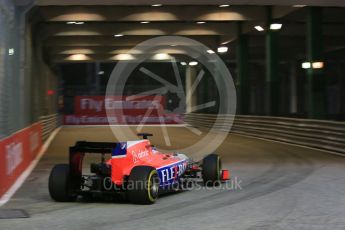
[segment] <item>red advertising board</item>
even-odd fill
[[[0,197],[6,192],[21,174],[29,165],[33,159],[37,156],[42,144],[41,136],[42,132],[42,128],[40,123],[36,123],[31,126],[19,131],[8,137],[4,139],[0,140]]]
[[[135,98],[134,97],[116,96],[111,97],[97,96],[75,96],[75,115],[99,115],[106,116],[106,110],[112,110],[117,113],[121,112],[125,115],[137,115],[144,114],[147,110],[151,108],[153,114],[157,114],[159,111],[163,112],[165,105],[163,96],[147,96]]]
[[[74,114],[64,115],[64,124],[69,125],[96,125],[117,124],[177,124],[181,123],[181,116],[178,114],[169,114],[164,112],[165,104],[165,98],[162,96],[119,96],[108,97],[100,96],[76,96],[74,104],[75,109]],[[111,110],[111,114],[106,112]]]

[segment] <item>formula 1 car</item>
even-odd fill
[[[111,197],[122,196],[131,203],[140,204],[151,204],[155,202],[159,194],[169,191],[175,191],[180,189],[183,184],[197,179],[202,180],[206,186],[218,184],[229,179],[229,170],[221,170],[221,160],[219,156],[215,154],[211,154],[207,156],[200,162],[195,162],[184,154],[178,153],[172,153],[168,154],[159,152],[150,142],[147,138],[153,134],[141,133],[137,136],[143,136],[142,140],[113,143],[103,142],[94,142],[78,141],[74,146],[69,148],[69,164],[59,164],[54,166],[49,177],[49,191],[50,195],[55,201],[62,202],[75,201],[78,196],[93,198],[96,197]],[[96,153],[101,154],[101,163],[91,163],[90,168],[90,174],[83,174],[82,165],[83,159],[86,153]],[[106,160],[105,154],[111,154],[111,159]]]

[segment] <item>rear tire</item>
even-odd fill
[[[135,166],[131,171],[128,180],[127,194],[130,202],[136,204],[152,204],[156,201],[158,197],[159,183],[159,177],[157,172],[155,168],[148,166]]]
[[[52,199],[59,202],[68,202],[75,201],[76,199],[76,195],[72,195],[72,191],[71,190],[72,186],[70,178],[70,168],[68,164],[59,164],[54,166],[50,174],[49,179],[49,192]]]
[[[220,183],[221,175],[221,161],[220,157],[216,154],[210,154],[203,159],[202,168],[202,177],[205,185],[208,186],[212,186],[217,185]]]

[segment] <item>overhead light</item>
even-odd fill
[[[302,64],[302,68],[305,69],[311,69],[309,68],[316,69],[320,69],[324,68],[324,62],[320,61],[316,61],[318,62],[303,62]]]
[[[304,69],[310,69],[311,67],[311,63],[309,62],[303,62],[301,67]]]
[[[307,6],[305,5],[293,5],[293,7],[300,8]]]
[[[280,23],[273,23],[270,25],[270,29],[273,30],[280,30],[282,28],[282,24]]]
[[[104,71],[100,71],[99,70],[98,75],[104,75],[105,72]]]
[[[199,21],[195,23],[199,24],[205,24],[207,22],[203,21]]]
[[[84,48],[74,48],[76,49],[70,48],[72,49],[65,49],[62,51],[58,53],[61,54],[69,55],[73,54],[93,54],[96,52],[92,49]]]
[[[134,55],[141,54],[142,54],[142,51],[138,49],[130,49],[130,50],[126,48],[120,48],[118,49],[112,50],[108,53],[110,54],[117,55],[117,54],[126,53]]]
[[[171,58],[169,54],[165,53],[158,53],[154,55],[153,58],[155,60],[166,60]]]
[[[324,62],[313,62],[312,64],[312,68],[315,69],[322,69],[324,66]]]
[[[139,23],[143,24],[147,24],[151,22],[147,21],[142,21]]]
[[[218,6],[221,8],[227,7],[231,6],[227,4],[223,4]]]
[[[77,22],[79,21],[69,21],[65,23],[70,25],[74,24],[79,25],[86,23],[82,21]]]
[[[264,31],[264,28],[263,27],[258,25],[258,26],[253,27],[256,29],[256,30],[262,32],[260,31]]]
[[[212,54],[216,53],[212,50],[210,49],[206,51],[208,52],[206,53]]]
[[[9,56],[13,56],[14,54],[14,48],[9,48],[8,50],[8,54]]]
[[[115,55],[113,58],[113,59],[122,61],[125,60],[132,60],[136,58],[132,55],[130,54],[117,54],[119,55]]]
[[[163,5],[161,4],[154,4],[151,6],[155,7],[159,7]]]
[[[115,34],[114,37],[121,37],[125,35],[122,34]]]
[[[190,62],[189,61],[189,66],[194,66],[198,65],[198,62],[194,61]]]
[[[83,60],[88,60],[90,59],[87,55],[83,54],[72,54],[74,55],[70,55],[68,58],[68,60],[78,61]]]
[[[174,44],[169,45],[172,47],[176,47],[178,45]]]
[[[224,46],[221,46],[217,48],[217,52],[220,53],[226,53],[228,51],[228,47]]]
[[[186,66],[188,64],[185,62],[181,62],[179,63],[183,66]]]

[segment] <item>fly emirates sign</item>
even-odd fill
[[[115,124],[139,124],[143,123],[148,124],[160,124],[158,123],[172,124],[181,123],[180,115],[172,114],[166,114],[164,109],[165,107],[165,100],[163,96],[146,96],[134,98],[121,96],[108,97],[100,96],[77,96],[75,99],[75,105],[74,114],[64,115],[64,123],[67,125],[84,125]],[[106,115],[108,110],[108,116]]]
[[[134,111],[137,110],[145,110],[149,109],[156,110],[163,110],[163,102],[162,97],[156,98],[146,97],[141,100],[136,99],[136,100],[127,101],[126,98],[106,98],[102,97],[98,98],[98,97],[89,98],[77,97],[77,101],[74,103],[77,103],[77,113],[100,114],[106,114],[106,110],[122,110],[124,114],[129,112],[128,110]]]

